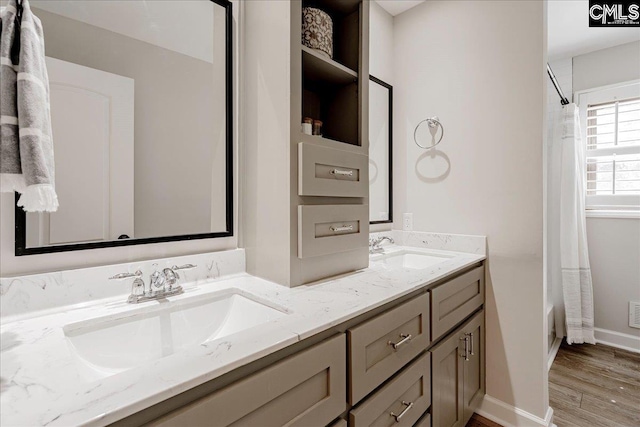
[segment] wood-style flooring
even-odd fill
[[[554,411],[554,423],[559,427],[640,427],[640,354],[630,352],[602,345],[569,345],[563,342],[549,373],[549,391],[550,405]]]
[[[467,424],[466,427],[502,427],[501,425],[485,418],[479,415],[474,413],[474,414]]]

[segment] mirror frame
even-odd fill
[[[388,187],[389,185],[388,194],[389,194],[388,201],[388,211],[389,215],[387,220],[371,221],[368,223],[373,224],[382,224],[393,223],[393,147],[393,121],[392,123],[393,115],[393,86],[371,75],[369,77],[370,81],[380,85],[388,90],[389,94],[388,100],[389,104],[388,108],[389,114],[389,130],[388,141],[389,145],[388,152]]]
[[[234,235],[233,160],[233,56],[233,26],[232,4],[230,0],[209,0],[225,9],[225,21],[226,25],[225,32],[225,93],[226,115],[225,119],[226,131],[225,143],[226,149],[225,161],[226,169],[226,230],[219,232],[131,239],[58,245],[26,248],[26,213],[22,208],[17,206],[20,195],[15,192],[15,256],[31,255],[113,247],[148,244],[177,241],[227,237]]]

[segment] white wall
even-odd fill
[[[234,211],[234,236],[229,238],[207,239],[109,248],[16,257],[14,250],[14,194],[1,193],[0,198],[0,276],[5,277],[42,272],[55,271],[150,259],[184,255],[236,248],[238,244],[238,230],[237,226],[238,208],[237,202]],[[238,46],[240,1],[233,0],[234,32],[234,99],[238,98],[237,74],[239,51]],[[238,153],[238,103],[234,101],[234,133],[235,137],[234,146],[234,200],[238,200],[237,191],[239,174],[237,165]]]
[[[640,258],[640,218],[605,218],[587,217],[587,234],[594,292],[595,320],[595,328],[634,336],[640,338],[640,329],[628,327],[628,304],[629,300],[640,301],[640,268],[637,263]],[[573,91],[579,91],[614,84],[640,78],[640,42],[635,42],[593,52],[573,58]],[[596,339],[600,335],[596,330]]]
[[[487,235],[489,250],[487,294],[487,395],[541,418],[545,417],[548,411],[545,296],[543,280],[543,150],[546,95],[545,52],[546,29],[544,3],[537,1],[429,1],[394,18],[394,91],[395,101],[394,140],[399,161],[395,172],[396,190],[406,189],[406,193],[395,192],[395,228],[400,228],[402,212],[412,212],[415,230]],[[413,143],[413,129],[420,120],[433,115],[439,115],[445,129],[445,138],[435,151],[423,151]]]
[[[393,86],[394,84],[393,44],[394,30],[394,22],[393,17],[376,2],[370,1],[370,42],[369,47],[370,75],[374,76]],[[370,227],[371,232],[387,231],[392,229],[392,224],[377,224]],[[399,213],[394,210],[394,219],[397,219]],[[393,198],[398,197],[398,193],[394,189]],[[370,203],[377,197],[371,194]],[[370,139],[375,134],[370,132]],[[397,145],[393,140],[394,150]],[[372,107],[369,114],[373,111]],[[394,179],[397,174],[394,173]]]
[[[574,92],[595,88],[640,78],[640,41],[638,41],[596,51],[583,55],[577,56],[573,58],[573,88]]]

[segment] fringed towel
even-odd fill
[[[562,282],[566,320],[567,343],[586,343],[595,344],[594,329],[594,307],[592,283],[587,243],[584,184],[586,157],[586,148],[581,138],[578,107],[573,103],[563,107],[559,115],[554,138],[561,146],[561,157],[562,167],[560,179],[560,242]]]
[[[22,0],[22,19],[16,21],[18,6],[15,0],[10,0],[2,13],[0,31],[0,183],[0,192],[17,192],[22,193],[17,205],[29,212],[40,211],[53,212],[57,210],[58,202],[54,184],[54,165],[48,77],[45,63],[44,40],[41,22],[31,11],[28,0]]]

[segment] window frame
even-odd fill
[[[640,96],[640,79],[574,92],[574,98],[579,108],[580,114],[581,141],[585,149],[585,161],[590,157],[589,152],[599,151],[602,156],[611,153],[629,154],[640,151],[640,145],[622,146],[592,150],[586,149],[587,139],[587,111],[588,105],[611,102],[617,99],[626,99]],[[589,217],[613,218],[640,218],[640,195],[586,195],[587,187],[587,166],[585,162],[585,174],[583,178],[585,191],[585,208]]]

